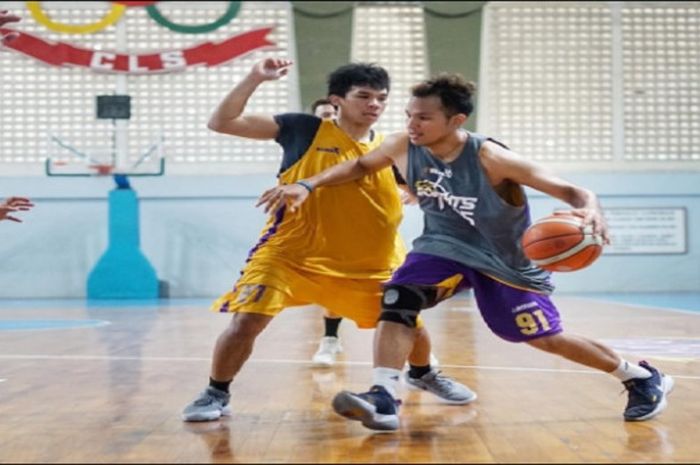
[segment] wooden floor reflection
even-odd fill
[[[525,346],[504,342],[490,334],[470,300],[456,300],[424,314],[443,371],[465,383],[480,394],[477,402],[469,406],[442,405],[430,394],[403,390],[402,427],[397,433],[375,434],[334,414],[329,407],[333,395],[341,389],[366,390],[371,377],[371,331],[360,331],[347,321],[340,326],[345,349],[336,368],[312,369],[309,363],[323,328],[319,310],[311,308],[286,310],[259,339],[252,357],[232,386],[233,416],[210,424],[184,424],[179,411],[206,385],[213,342],[230,317],[207,312],[206,306],[165,301],[158,305],[90,305],[73,302],[16,306],[0,304],[0,321],[12,330],[0,330],[0,462],[295,462],[318,463],[364,462],[696,462],[700,456],[696,426],[700,413],[700,315],[560,296],[557,300],[567,330],[614,343],[631,360],[645,359],[677,379],[668,410],[651,422],[625,423],[620,416],[626,400],[620,384],[609,377]],[[20,320],[38,323],[19,330],[6,324]],[[59,322],[94,322],[83,327],[55,324]]]

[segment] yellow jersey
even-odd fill
[[[402,208],[394,174],[390,167],[354,181],[340,185],[322,187],[314,190],[296,212],[292,213],[284,206],[269,218],[257,243],[250,253],[247,267],[255,267],[256,263],[268,263],[280,260],[297,269],[330,276],[358,279],[388,279],[392,271],[404,260],[406,249],[397,231],[402,218]],[[384,138],[376,134],[367,142],[357,142],[331,121],[304,114],[282,114],[275,117],[281,131],[276,140],[285,149],[279,180],[281,184],[290,184],[317,174],[334,165],[363,156],[381,143]]]

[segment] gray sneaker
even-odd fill
[[[209,386],[191,403],[183,410],[182,417],[183,421],[190,422],[197,422],[218,420],[222,416],[226,416],[231,414],[231,410],[228,404],[230,399],[230,394]]]
[[[366,427],[373,430],[384,431],[393,431],[399,429],[399,422],[398,411],[401,401],[394,399],[392,395],[388,393],[384,387],[375,385],[368,392],[356,394],[348,391],[342,391],[334,397],[332,404],[334,410],[340,415],[352,420],[358,420]]]
[[[477,399],[476,394],[464,385],[446,376],[442,375],[440,371],[433,369],[420,378],[414,378],[410,377],[408,372],[405,373],[405,380],[409,387],[418,388],[433,393],[447,403],[456,404],[467,404]]]

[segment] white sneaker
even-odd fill
[[[313,366],[320,367],[330,367],[335,364],[337,354],[342,352],[342,346],[338,337],[326,336],[321,339],[318,350],[313,356],[312,359]]]

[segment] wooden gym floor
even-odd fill
[[[0,301],[0,462],[98,462],[294,462],[317,463],[358,462],[697,462],[700,458],[697,424],[700,414],[700,314],[566,296],[557,296],[566,330],[609,342],[632,362],[645,358],[677,380],[668,409],[653,421],[626,424],[621,416],[626,400],[622,385],[612,378],[523,345],[502,342],[488,331],[469,299],[456,299],[424,314],[442,370],[476,390],[480,398],[471,406],[441,405],[431,394],[403,390],[402,427],[397,433],[377,434],[333,414],[329,403],[340,389],[366,390],[371,376],[371,331],[361,331],[345,320],[340,332],[345,350],[334,369],[313,369],[309,363],[322,331],[320,311],[312,307],[285,311],[261,336],[251,359],[232,385],[234,416],[205,424],[184,424],[179,411],[206,385],[212,345],[231,317],[207,312],[208,300],[86,304],[81,301]]]

